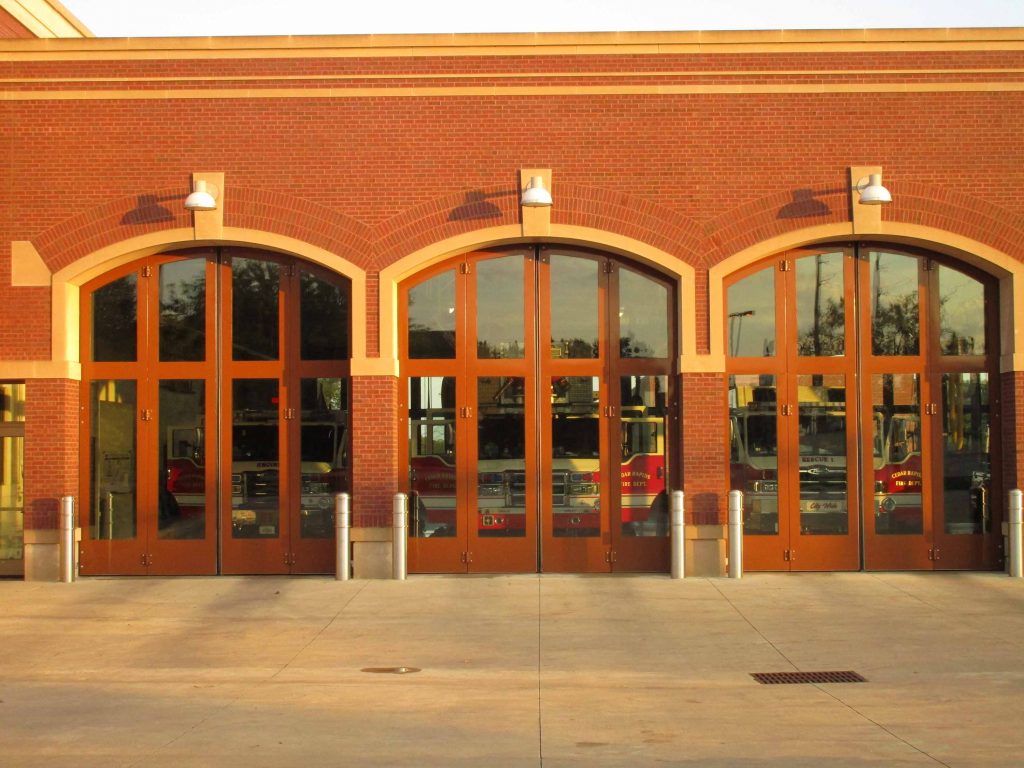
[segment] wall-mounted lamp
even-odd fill
[[[551,193],[544,187],[544,181],[542,176],[532,176],[521,198],[521,205],[525,207],[550,207],[553,203]]]
[[[210,186],[204,179],[199,179],[195,181],[194,190],[186,199],[183,206],[190,211],[209,211],[216,210],[217,206],[216,198],[219,191],[215,186]]]
[[[862,178],[854,185],[854,189],[860,193],[859,202],[862,205],[880,205],[892,202],[892,196],[888,189],[882,185],[882,173],[874,173]]]

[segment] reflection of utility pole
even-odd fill
[[[738,312],[729,313],[730,356],[737,357],[740,347],[740,336],[742,328],[742,322],[743,318],[755,315],[755,310],[747,310]]]
[[[820,298],[822,282],[821,281],[822,254],[815,255],[815,284],[813,314],[813,348],[814,356],[820,357],[822,352],[821,348],[820,327]]]

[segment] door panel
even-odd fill
[[[138,384],[133,380],[94,380],[89,383],[88,416],[83,433],[88,435],[90,463],[88,481],[87,522],[83,521],[85,530],[81,566],[83,574],[102,574],[109,573],[142,574],[146,573],[146,531],[140,529],[137,483],[139,458]]]
[[[464,554],[467,550],[466,524],[458,509],[457,481],[462,421],[456,418],[456,378],[452,376],[418,376],[408,378],[408,422],[410,491],[409,500],[409,565],[412,570],[422,572],[452,572],[466,569]]]
[[[408,419],[411,504],[410,569],[416,571],[610,571],[621,551],[624,569],[667,570],[667,509],[670,386],[672,336],[669,285],[594,254],[558,249],[513,249],[478,253],[437,269],[401,291],[402,354],[408,383]],[[447,385],[431,384],[428,394],[424,380],[447,379]],[[619,521],[613,533],[612,514]]]
[[[615,570],[661,572],[669,568],[669,465],[668,461],[669,405],[672,401],[668,375],[631,375],[619,377],[618,404],[612,407],[618,415],[619,456],[617,471],[612,475],[611,502],[611,528]]]
[[[333,422],[326,397],[342,398],[348,363],[348,288],[341,280],[277,257],[246,249],[218,249],[152,256],[103,276],[84,288],[82,328],[83,399],[89,402],[81,444],[91,470],[83,475],[81,497],[88,500],[91,523],[84,528],[82,573],[216,574],[220,541],[221,571],[229,573],[329,572],[333,567],[333,526],[323,524],[329,497],[349,482],[344,460],[347,426]],[[300,458],[304,433],[318,454],[305,469]],[[130,426],[134,442],[131,475],[125,474]],[[321,397],[300,404],[306,386]],[[315,340],[299,338],[302,323]],[[311,489],[303,502],[303,480]]]
[[[551,379],[546,433],[543,440],[542,477],[551,480],[544,484],[542,507],[542,567],[545,572],[595,572],[611,570],[608,504],[610,472],[601,470],[609,466],[608,443],[608,419],[600,417],[607,405],[607,396],[597,376],[560,376]]]
[[[158,381],[156,432],[150,436],[151,448],[157,459],[154,487],[157,495],[155,537],[150,537],[149,550],[152,556],[148,573],[163,574],[214,573],[216,561],[216,495],[205,490],[216,488],[215,461],[207,461],[206,438],[215,419],[206,406],[210,399],[206,381],[199,379],[167,379]]]
[[[796,482],[790,484],[799,517],[791,529],[790,562],[792,570],[853,570],[859,567],[856,504],[856,422],[847,407],[847,379],[845,374],[801,374],[796,377],[796,416],[784,419],[790,439],[789,456],[791,462],[797,464]]]
[[[858,529],[863,527],[863,563],[869,569],[994,568],[998,562],[998,543],[991,533],[1000,517],[993,446],[990,434],[997,408],[987,389],[994,363],[995,284],[965,267],[954,269],[927,255],[861,246],[840,251],[798,251],[770,267],[752,267],[727,286],[727,311],[732,487],[745,491],[745,559],[749,568],[842,569],[859,567]],[[778,424],[778,481],[757,447],[758,421]],[[774,401],[773,387],[779,399],[777,420],[765,417],[757,403]],[[781,544],[785,564],[776,559]]]
[[[937,518],[935,526],[935,565],[937,569],[992,568],[997,566],[995,555],[1002,532],[993,524],[993,504],[989,378],[987,373],[964,373],[942,373],[940,386],[942,433],[936,436],[942,447],[935,450],[942,465],[942,483],[936,495],[942,498],[936,505]]]

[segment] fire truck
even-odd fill
[[[231,498],[233,536],[237,538],[278,537],[280,513],[277,410],[261,412],[247,410],[236,414],[232,429]],[[313,417],[304,413],[301,429],[300,486],[300,533],[305,538],[328,538],[333,536],[334,493],[348,489],[345,423],[330,421],[306,420]],[[182,520],[204,520],[206,502],[204,429],[197,426],[173,426],[167,429],[166,489]]]
[[[601,481],[599,425],[596,388],[590,377],[557,377],[551,382],[551,471],[550,490],[554,536],[595,536],[600,534],[600,491]],[[478,401],[477,511],[474,518],[479,536],[525,536],[527,482],[526,484],[522,379],[495,379],[481,383]],[[667,531],[667,487],[665,457],[665,415],[663,407],[626,406],[622,407],[619,479],[622,511],[622,531],[627,535],[665,535]],[[456,483],[454,430],[454,408],[421,410],[410,422],[411,536],[444,537],[456,534]]]
[[[848,506],[846,398],[843,388],[799,386],[799,508],[802,534],[840,534],[848,531]],[[778,534],[778,447],[776,393],[772,386],[736,387],[730,392],[731,472],[732,488],[744,491],[745,533],[767,535]],[[872,424],[874,511],[878,533],[912,533],[921,523],[921,463],[920,418],[915,407],[898,405],[873,413]]]

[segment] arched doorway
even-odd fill
[[[409,567],[420,572],[659,571],[668,568],[668,492],[674,475],[676,426],[674,292],[671,281],[649,270],[605,255],[569,248],[525,246],[471,253],[426,271],[400,286],[400,348],[403,378],[403,434],[407,434],[410,501]]]
[[[83,372],[81,571],[87,574],[326,573],[333,568],[333,493],[348,489],[349,282],[345,279],[294,258],[243,248],[210,248],[152,256],[115,269],[82,287],[81,345]]]
[[[792,570],[995,568],[999,561],[1000,509],[999,490],[997,288],[995,280],[974,269],[927,252],[864,244],[794,251],[744,270],[726,281],[726,318],[731,486],[744,492],[746,566],[753,569]]]

